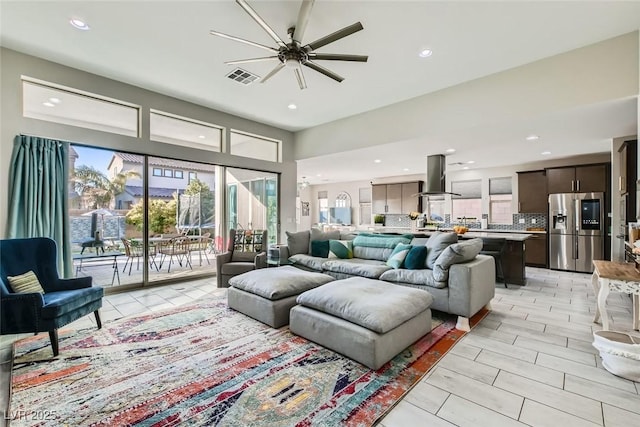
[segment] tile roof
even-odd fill
[[[176,191],[176,188],[167,188],[149,187],[149,198],[166,198],[171,199]],[[125,191],[134,197],[143,197],[143,186],[135,186],[125,185]],[[179,193],[181,194],[185,191],[180,188]]]
[[[201,171],[212,173],[214,173],[215,166],[193,162],[154,157],[150,156],[149,161],[150,166],[158,166],[175,168],[179,169]],[[129,153],[115,152],[113,156],[118,156],[124,160],[122,161],[133,163],[142,164],[143,160],[143,156]]]

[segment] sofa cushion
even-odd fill
[[[333,230],[325,232],[315,228],[311,228],[310,232],[310,236],[309,249],[307,253],[311,254],[311,241],[324,240],[328,241],[329,240],[340,240],[340,230]]]
[[[323,263],[327,261],[327,258],[314,257],[310,255],[304,254],[297,254],[288,258],[288,260],[294,264],[298,264],[318,272],[322,271]]]
[[[411,244],[398,243],[391,254],[387,260],[386,264],[391,267],[396,269],[400,268],[403,264],[407,255],[411,248]]]
[[[328,258],[329,254],[329,240],[312,240],[310,243],[311,246],[310,255],[314,257]]]
[[[392,269],[384,272],[378,279],[394,283],[404,283],[414,285],[419,285],[442,289],[448,287],[448,281],[439,281],[435,280],[432,270],[428,269],[413,270],[403,269]]]
[[[369,260],[386,261],[389,257],[393,251],[393,248],[378,248],[372,247],[354,246],[353,249],[354,258]]]
[[[434,269],[435,261],[445,248],[452,244],[457,243],[458,239],[457,234],[453,232],[445,232],[435,231],[429,238],[426,245],[428,251],[426,261],[426,267],[430,269]]]
[[[389,235],[379,234],[361,233],[353,240],[354,247],[359,246],[377,248],[385,248],[394,249],[398,243],[410,244],[413,235]]]
[[[349,259],[353,258],[353,246],[351,240],[329,240],[329,258]]]
[[[448,279],[450,266],[454,264],[470,261],[476,257],[482,249],[483,245],[482,239],[478,238],[472,239],[453,244],[444,249],[435,262],[433,272],[434,279],[438,281],[447,281]]]
[[[384,272],[390,269],[392,267],[387,266],[385,262],[377,260],[367,260],[355,258],[353,259],[332,259],[325,261],[322,265],[322,271],[329,272],[341,273],[354,276],[358,276],[376,279]]]
[[[424,269],[427,255],[428,251],[425,245],[420,246],[412,246],[405,259],[404,264],[404,268],[412,270],[419,269]]]
[[[378,333],[382,334],[387,332],[428,309],[434,298],[427,292],[409,288],[396,286],[380,281],[358,277],[330,282],[323,286],[305,292],[298,296],[297,302],[302,305],[343,319]]]
[[[304,271],[291,266],[281,266],[281,267],[256,270],[233,277],[229,281],[230,286],[271,300],[277,300],[299,294],[310,289],[317,287],[334,280],[333,277],[320,273]]]
[[[307,229],[306,231],[302,231],[293,233],[286,231],[287,239],[287,245],[289,252],[290,256],[298,254],[308,254],[310,249],[310,233]]]

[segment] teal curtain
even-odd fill
[[[69,224],[67,212],[68,190],[68,161],[69,143],[33,136],[19,135],[15,137],[9,181],[9,201],[8,232],[9,238],[49,237],[56,241],[58,249],[58,270],[65,277],[71,277],[72,273],[70,243],[68,238]]]

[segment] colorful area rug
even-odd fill
[[[386,413],[465,333],[454,329],[455,318],[435,319],[433,331],[377,371],[373,371],[354,361],[293,334],[286,327],[275,330],[228,308],[225,296],[213,295],[208,302],[135,317],[124,318],[104,325],[102,330],[60,330],[60,355],[52,360],[47,333],[15,342],[9,415],[12,426],[27,425],[169,426],[186,424],[194,426],[339,426],[369,426]],[[472,326],[486,315],[484,311],[472,318]]]

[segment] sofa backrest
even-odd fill
[[[357,235],[353,241],[353,253],[355,258],[374,260],[386,261],[389,257],[398,243],[410,244],[413,235],[391,235],[363,233]]]

